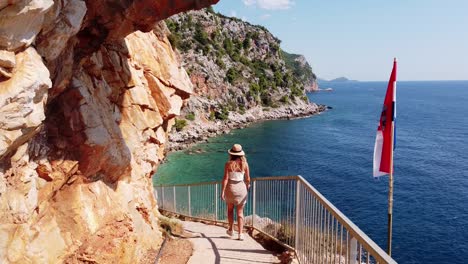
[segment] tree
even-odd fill
[[[223,42],[223,46],[227,53],[230,55],[232,54],[234,49],[232,40],[230,38],[226,37],[225,38]]]
[[[212,6],[210,6],[206,8],[207,12],[213,14],[215,14],[215,12]]]
[[[232,84],[239,76],[240,75],[238,71],[233,67],[231,67],[227,72],[226,74],[226,78],[228,82]]]
[[[168,38],[170,42],[172,47],[176,49],[180,49],[181,45],[181,40],[180,36],[176,33],[175,33],[168,35]]]
[[[176,129],[176,131],[180,131],[187,125],[187,121],[183,119],[176,119],[175,121],[175,125],[174,125]]]
[[[281,86],[283,82],[283,77],[280,71],[278,70],[279,71],[275,71],[274,74],[274,79],[276,86]]]
[[[189,120],[194,121],[195,119],[195,113],[193,112],[191,112],[186,115],[186,119]]]
[[[260,90],[262,90],[262,91],[267,89],[269,85],[268,86],[268,82],[264,75],[260,76],[258,84],[259,84]]]
[[[250,48],[250,37],[247,35],[244,40],[243,43],[243,47],[246,51],[247,50]]]
[[[260,91],[260,87],[257,83],[254,83],[250,84],[250,93],[253,95],[258,95]]]
[[[200,44],[205,45],[209,44],[210,41],[207,34],[204,30],[201,24],[199,23],[197,23],[195,29],[194,39],[200,43]]]

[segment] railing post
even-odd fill
[[[296,215],[295,238],[295,243],[294,247],[296,250],[297,251],[299,243],[299,228],[300,204],[300,183],[301,183],[299,179],[297,179],[296,182]]]
[[[176,202],[176,188],[177,187],[173,186],[173,196],[174,208],[174,212],[177,213]]]
[[[190,193],[191,189],[189,184],[188,189],[188,212],[190,217],[192,216],[191,211],[191,191]]]
[[[217,222],[218,218],[218,198],[219,200],[218,195],[218,183],[215,183],[215,222]]]
[[[163,209],[167,209],[164,207],[164,188],[165,187],[161,186],[161,205]]]
[[[252,214],[252,227],[256,226],[255,225],[255,220],[256,216],[255,218],[256,212],[256,182],[254,179],[253,183],[253,187],[252,185],[253,191],[253,200],[252,204],[253,202],[252,209],[253,213]]]
[[[349,247],[350,253],[348,255],[350,259],[349,259],[348,263],[352,264],[356,264],[357,262],[357,242],[356,238],[352,237],[351,238]]]

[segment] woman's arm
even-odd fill
[[[245,169],[245,183],[247,187],[247,189],[250,189],[250,173],[248,164],[245,165],[247,165]]]
[[[224,174],[222,182],[222,186],[221,199],[224,200],[225,200],[225,191],[228,181],[228,163],[226,163],[225,166],[224,170]]]

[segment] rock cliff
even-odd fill
[[[287,53],[280,48],[281,41],[262,26],[254,25],[233,17],[227,17],[215,12],[210,7],[202,10],[179,14],[165,20],[171,32],[169,39],[182,57],[182,63],[189,73],[194,89],[194,94],[189,100],[175,126],[177,131],[170,134],[170,149],[180,149],[189,144],[226,131],[232,128],[242,127],[255,120],[289,118],[311,115],[324,109],[309,101],[305,94],[306,90],[316,89],[316,77],[304,56]]]
[[[169,31],[162,20],[173,14],[214,4],[218,0],[144,0],[140,1],[68,0],[14,0],[0,2],[0,263],[140,263],[157,250],[161,241],[161,235],[158,229],[156,203],[153,194],[151,177],[163,156],[167,136],[182,106],[193,91],[193,85],[173,50],[167,36]]]

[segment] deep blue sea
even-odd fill
[[[332,106],[332,110],[310,118],[287,121],[269,121],[254,124],[245,129],[237,130],[193,147],[202,150],[202,154],[190,154],[186,151],[169,154],[167,163],[162,164],[153,180],[158,183],[186,183],[221,180],[223,171],[223,165],[227,157],[226,150],[234,143],[241,143],[246,151],[253,177],[277,175],[302,175],[378,244],[386,250],[388,178],[372,179],[372,163],[375,135],[387,84],[386,82],[355,82],[330,84],[321,88],[332,87],[334,91],[309,94],[311,101]],[[393,244],[393,258],[400,263],[468,263],[468,81],[397,82],[397,137],[394,161],[395,166]]]

